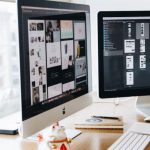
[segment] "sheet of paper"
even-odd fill
[[[146,55],[140,55],[140,67],[141,69],[145,69],[146,67]]]
[[[134,68],[133,64],[134,60],[133,62],[133,56],[126,56],[126,69],[133,69]]]
[[[46,77],[46,61],[45,63],[46,58],[45,39],[45,24],[44,20],[28,20],[28,26],[29,52],[30,73],[30,79],[31,99],[31,105],[35,104],[47,99],[47,91],[45,87],[46,87],[47,82]]]
[[[62,60],[62,70],[69,69],[67,68],[71,65],[73,65],[73,49],[74,51],[73,44],[73,40],[68,40],[66,41],[62,41],[61,44]]]
[[[129,39],[131,40],[124,40],[124,53],[135,53],[135,40],[133,39]]]
[[[134,85],[134,73],[132,72],[126,72],[126,85]]]
[[[73,38],[73,21],[69,20],[62,20],[60,21],[61,29],[61,39],[64,39]]]
[[[53,43],[47,43],[47,68],[49,68],[59,66],[61,65],[61,59],[60,46],[60,42],[55,42]]]
[[[148,123],[135,122],[137,123],[133,124],[133,126],[131,126],[130,130],[129,128],[129,131],[133,131],[138,133],[147,134],[145,135],[150,135],[150,124]]]
[[[48,98],[51,98],[56,96],[62,94],[62,83],[61,83],[48,87]]]
[[[74,34],[75,40],[78,40],[85,39],[85,22],[75,22],[74,25]]]

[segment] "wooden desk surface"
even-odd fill
[[[74,127],[74,123],[76,123],[81,120],[89,117],[92,115],[99,115],[103,114],[112,115],[119,115],[123,116],[124,124],[124,130],[114,130],[86,129],[82,129],[82,134],[77,137],[72,141],[71,146],[71,150],[105,150],[119,138],[122,134],[124,132],[135,122],[138,121],[143,122],[144,119],[143,116],[136,112],[135,104],[135,100],[134,98],[130,98],[129,100],[121,102],[116,106],[112,103],[101,103],[95,102],[91,105],[84,109],[66,118],[59,123],[63,125],[68,128],[72,128]],[[24,140],[19,137],[18,135],[14,136],[0,135],[0,149],[5,150],[11,150],[9,149],[18,150],[38,150],[38,145],[36,142]],[[94,94],[92,97],[94,100],[99,98]],[[146,149],[150,150],[150,146]]]

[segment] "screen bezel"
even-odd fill
[[[58,2],[43,0],[44,1],[38,0],[33,0],[32,2],[30,1],[25,0],[22,0],[18,1],[18,13],[19,35],[19,45],[20,50],[23,50],[23,39],[21,35],[23,34],[23,24],[22,22],[23,18],[22,11],[22,7],[36,7],[60,9],[60,10],[62,9],[69,10],[86,12],[90,13],[90,7],[87,5],[76,4],[70,3]],[[60,103],[56,105],[52,105],[52,107],[49,107],[37,113],[34,113],[34,106],[32,113],[27,109],[26,108],[25,100],[26,98],[27,86],[28,88],[26,81],[26,77],[27,79],[25,72],[26,64],[25,55],[24,57],[25,52],[20,52],[20,63],[21,81],[21,90],[22,108],[22,119],[25,120],[26,120],[32,117],[44,112],[57,106],[63,104],[76,98],[76,96],[69,100],[64,100]],[[89,91],[85,92],[88,93],[88,92]],[[26,113],[29,112],[28,114]]]
[[[104,88],[104,56],[103,45],[104,47],[103,38],[103,18],[106,17],[150,17],[150,11],[102,11],[98,13],[98,67],[99,89],[99,97],[102,98],[107,98],[122,97],[135,96],[150,95],[150,87],[146,87],[133,89],[110,91],[105,91]]]

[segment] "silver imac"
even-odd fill
[[[18,0],[18,12],[19,34],[20,58],[21,79],[22,117],[22,131],[23,137],[27,137],[64,118],[91,104],[91,100],[88,96],[86,100],[81,98],[91,91],[92,87],[91,80],[91,57],[90,50],[91,52],[90,37],[90,10],[89,6],[77,4],[58,2],[43,0],[34,0],[30,1],[24,0]]]

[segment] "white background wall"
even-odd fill
[[[98,49],[97,30],[97,13],[100,11],[107,10],[105,11],[115,10],[119,11],[124,10],[150,10],[150,0],[70,0],[73,2],[85,4],[89,4],[91,8],[91,33],[92,55],[92,70],[93,82],[92,80],[93,86],[93,90],[98,90]]]

